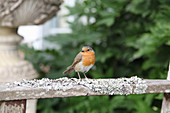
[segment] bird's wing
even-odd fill
[[[74,60],[74,61],[71,66],[67,67],[67,70],[64,71],[63,74],[67,74],[68,72],[69,75],[73,72],[76,65],[78,63],[82,60],[82,54],[80,53],[78,54],[77,55]]]
[[[74,66],[82,60],[82,54],[80,53],[78,54],[77,55],[74,60],[74,61],[71,66],[74,67],[76,67]]]

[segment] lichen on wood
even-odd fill
[[[109,79],[84,79],[68,78],[64,77],[64,78],[55,79],[51,79],[45,78],[38,80],[39,79],[29,80],[25,80],[25,79],[20,82],[7,83],[5,84],[0,83],[0,101],[7,100],[12,100],[33,99],[46,98],[63,97],[69,97],[84,96],[105,95],[121,95],[136,94],[157,93],[169,92],[170,90],[170,81],[168,80],[149,80],[143,79],[136,77],[127,78]]]
[[[145,93],[146,88],[147,90],[147,85],[146,85],[144,80],[135,76],[136,77],[127,78],[109,79],[80,79],[72,78],[70,79],[66,77],[61,78],[57,79],[51,79],[45,78],[38,80],[37,79],[31,80],[25,80],[25,79],[20,82],[13,82],[15,83],[8,85],[11,87],[19,86],[26,87],[41,88],[47,90],[45,91],[54,90],[66,91],[72,89],[76,86],[79,85],[87,88],[95,92],[98,92],[102,94],[113,95],[126,95],[134,93],[138,94],[139,93]]]

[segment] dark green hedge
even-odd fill
[[[43,77],[54,78],[63,77],[62,73],[67,66],[71,64],[75,56],[81,49],[82,45],[89,45],[96,51],[96,60],[95,67],[87,74],[89,78],[112,78],[138,76],[149,79],[159,79],[166,78],[168,67],[168,63],[170,60],[170,0],[87,0],[79,2],[77,1],[74,7],[67,7],[70,13],[66,16],[75,16],[75,21],[69,23],[73,32],[70,34],[63,34],[54,36],[50,36],[46,38],[48,42],[59,45],[61,49],[55,50],[56,49],[50,50],[37,51],[23,46],[20,48],[25,51],[26,59],[30,60],[35,66],[38,71]],[[38,105],[38,113],[160,113],[162,94],[147,94],[145,95],[115,96],[102,96],[82,97],[66,98],[44,99],[39,100]],[[77,77],[77,73],[73,73],[70,77]]]

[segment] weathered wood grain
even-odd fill
[[[67,97],[84,96],[103,95],[122,95],[137,94],[156,93],[169,93],[170,91],[170,81],[168,80],[141,80],[146,82],[139,84],[140,83],[134,84],[128,84],[116,86],[117,84],[118,83],[114,84],[114,82],[118,79],[98,79],[98,82],[101,81],[105,83],[106,82],[111,82],[113,83],[108,86],[103,87],[100,83],[100,85],[99,87],[89,86],[87,86],[94,83],[92,82],[85,83],[89,80],[81,80],[81,82],[77,82],[78,79],[76,79],[76,84],[72,85],[70,82],[68,85],[62,86],[65,84],[61,84],[61,86],[57,86],[57,89],[51,88],[52,89],[45,88],[49,86],[48,85],[45,87],[37,87],[25,86],[23,85],[17,86],[17,84],[10,86],[9,84],[5,85],[6,84],[0,84],[0,101],[14,100],[29,99],[49,98],[60,97]],[[107,93],[108,89],[106,91],[100,90],[100,87],[104,88],[111,88],[112,86],[116,89],[111,89],[114,91]],[[140,89],[138,91],[137,87],[140,88],[140,84],[141,86],[145,85],[146,86],[144,90],[142,89]],[[90,81],[94,81],[93,80],[96,82],[95,86],[98,86],[96,80],[97,79],[90,79]],[[53,83],[54,81],[50,82]],[[64,89],[61,88],[64,87]],[[68,87],[70,88],[65,88]],[[116,91],[119,90],[121,91]]]
[[[26,113],[26,100],[14,100],[10,101],[1,101],[0,104],[0,113]]]
[[[162,103],[161,113],[170,113],[170,92],[165,92]],[[169,63],[169,68],[167,78],[167,80],[170,80],[170,65]]]

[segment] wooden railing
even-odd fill
[[[26,107],[26,103],[27,99],[51,98],[58,97],[67,97],[84,96],[105,95],[122,95],[139,94],[160,93],[165,93],[164,96],[162,106],[161,113],[169,113],[170,111],[170,94],[169,96],[170,90],[170,65],[169,68],[167,80],[151,80],[143,79],[136,77],[127,78],[109,79],[82,79],[82,80],[74,78],[69,78],[71,79],[66,78],[54,79],[52,80],[45,78],[38,80],[24,80],[20,82],[19,82],[0,84],[0,113],[15,113],[13,112],[18,113],[25,113]]]

